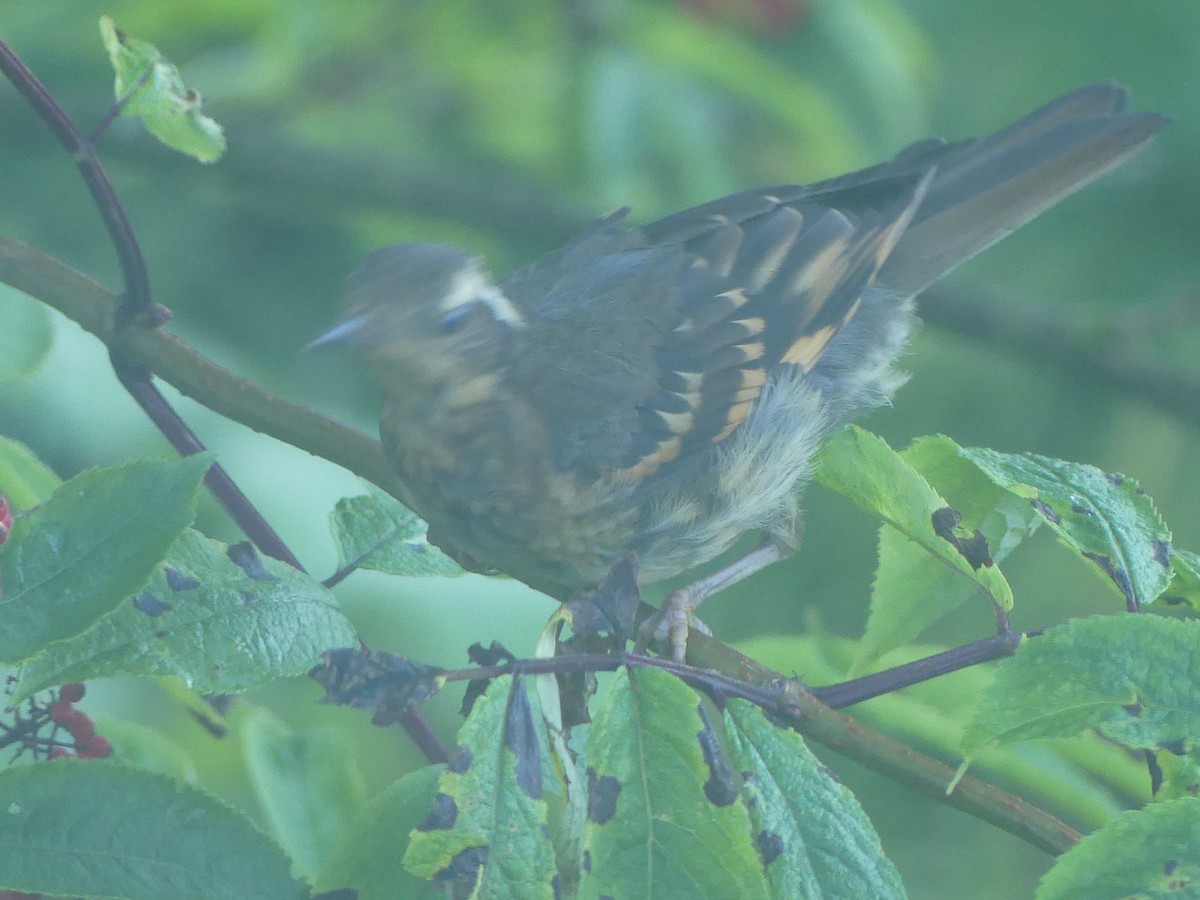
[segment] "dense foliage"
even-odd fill
[[[113,75],[96,25],[100,12],[167,53],[225,130],[228,154],[204,167],[159,145],[138,117],[116,118],[97,148],[142,245],[156,299],[174,311],[168,328],[223,365],[286,398],[373,432],[379,397],[348,354],[300,351],[335,315],[341,279],[372,246],[410,239],[451,241],[483,252],[501,272],[551,248],[594,215],[627,203],[641,220],[745,186],[818,179],[886,156],[917,137],[984,133],[1073,86],[1112,77],[1133,87],[1135,105],[1179,118],[1148,152],[973,263],[921,307],[929,323],[907,361],[913,381],[867,424],[887,438],[849,431],[812,491],[802,552],[704,607],[715,634],[768,667],[824,685],[988,636],[1005,606],[1017,630],[1061,625],[995,668],[973,668],[871,701],[855,713],[865,724],[1027,799],[1089,833],[1042,884],[1043,896],[1107,896],[1197,878],[1195,605],[1200,534],[1197,222],[1200,75],[1193,64],[1200,7],[877,0],[571,0],[161,4],[130,0],[103,9],[46,0],[6,9],[0,32],[86,134],[111,108]],[[113,376],[104,345],[40,303],[0,283],[0,487],[15,517],[0,513],[0,658],[24,718],[3,720],[33,756],[82,755],[102,735],[117,762],[16,764],[0,770],[0,843],[0,889],[139,897],[297,896],[354,885],[364,897],[416,896],[417,877],[478,861],[463,851],[511,840],[489,883],[531,897],[557,872],[561,887],[632,897],[630,853],[658,874],[655,896],[795,896],[802,890],[957,897],[1027,896],[1054,861],[1036,848],[875,773],[865,751],[813,750],[743,699],[715,707],[663,672],[633,669],[603,679],[589,732],[557,737],[546,678],[496,678],[463,724],[443,677],[476,641],[529,657],[553,602],[510,581],[467,576],[421,541],[420,523],[347,472],[182,400],[178,407],[316,579],[260,556],[198,485],[207,458],[179,463]],[[78,172],[28,105],[6,83],[0,91],[0,230],[120,291],[121,274]],[[303,676],[324,650],[353,645],[357,634],[371,646],[442,668],[422,671],[423,712],[445,740],[474,750],[478,763],[433,770],[413,744],[353,709],[316,705],[319,689]],[[964,515],[953,531],[965,542],[979,528],[1005,573],[964,564],[926,520],[943,499]],[[649,834],[604,814],[605,785],[618,785]],[[435,791],[459,802],[459,831],[428,817]],[[369,564],[331,591],[316,580],[363,556]],[[806,849],[776,867],[769,836]],[[80,848],[106,860],[94,868],[63,865]],[[238,695],[222,717],[199,694]],[[1121,614],[1132,600],[1177,616]],[[695,824],[687,836],[653,831],[664,821]],[[1167,834],[1184,855],[1145,853]],[[720,777],[719,759],[756,778]],[[871,478],[912,491],[872,492]]]

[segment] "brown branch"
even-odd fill
[[[932,798],[994,825],[1052,855],[1061,854],[1079,842],[1079,834],[1045,810],[970,775],[963,776],[955,785],[955,771],[945,764],[867,727],[854,719],[831,710],[810,694],[797,690],[797,699],[787,719],[798,731],[876,772],[925,793]],[[946,793],[953,783],[953,792]]]
[[[117,328],[116,321],[119,299],[96,281],[22,242],[0,235],[0,280],[50,305],[110,346],[117,345],[124,360],[143,366],[201,404],[229,418],[343,466],[393,493],[401,490],[377,440],[301,406],[289,402],[221,368],[161,328]]]
[[[155,303],[142,251],[124,208],[94,150],[94,143],[84,137],[47,89],[4,42],[0,40],[0,68],[34,110],[43,118],[77,167],[89,189],[107,229],[122,269],[125,291],[113,320],[134,329],[152,327],[169,318],[169,312]],[[154,386],[149,370],[122,357],[120,341],[106,341],[117,378],[177,451],[185,455],[203,451],[203,444]],[[265,554],[304,570],[298,560],[219,463],[214,463],[205,477],[207,486],[250,540]],[[96,134],[100,133],[140,88],[150,72],[149,67],[109,112]]]
[[[0,280],[46,302],[104,340],[121,340],[124,356],[150,368],[190,397],[230,418],[337,463],[394,493],[401,489],[375,439],[273,395],[219,367],[161,329],[114,329],[118,299],[92,280],[19,241],[0,236]],[[689,638],[689,657],[732,674],[724,675],[692,667],[628,656],[629,664],[650,664],[665,668],[703,689],[728,696],[743,696],[786,716],[807,735],[877,771],[929,793],[933,797],[1001,827],[1048,852],[1063,852],[1079,836],[1045,812],[970,776],[963,778],[950,796],[944,792],[955,774],[950,767],[873,731],[821,703],[816,696],[802,691],[781,693],[779,674],[700,633]],[[994,638],[978,643],[986,648],[973,662],[998,654]],[[580,665],[562,659],[536,662],[542,666]],[[845,691],[829,696],[837,703],[854,702]],[[939,659],[924,674],[926,678],[945,670]],[[904,684],[919,680],[915,670],[899,678]],[[855,699],[863,699],[862,683],[856,683]],[[612,667],[614,661],[607,659],[592,667]]]
[[[974,776],[965,775],[960,778],[952,767],[870,728],[850,716],[835,711],[820,700],[818,693],[829,688],[808,690],[794,680],[777,678],[773,685],[753,685],[718,673],[651,657],[624,654],[618,655],[583,655],[517,660],[503,665],[438,672],[445,682],[492,677],[517,672],[528,675],[586,671],[613,671],[621,666],[662,668],[718,700],[736,697],[751,701],[806,736],[880,774],[912,787],[936,800],[992,824],[1050,854],[1059,855],[1078,843],[1079,834],[1047,811]]]
[[[400,489],[378,442],[358,431],[275,396],[221,368],[159,327],[117,327],[120,299],[92,279],[20,241],[0,236],[0,281],[50,305],[98,337],[127,364],[135,364],[155,373],[187,396],[229,418],[335,462],[395,493]],[[430,762],[445,761],[449,755],[437,735],[418,712],[412,711],[404,715],[402,725]]]

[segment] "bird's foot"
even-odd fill
[[[694,613],[705,597],[690,589],[694,585],[688,585],[671,593],[664,601],[658,612],[643,622],[638,631],[638,637],[634,648],[635,652],[640,652],[653,641],[674,661],[682,664],[686,657],[688,637],[693,630],[710,637],[712,632]]]

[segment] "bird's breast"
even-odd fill
[[[410,503],[438,537],[477,560],[558,597],[597,583],[634,542],[637,514],[621,486],[557,469],[547,427],[531,404],[506,392],[499,382],[484,375],[424,390],[409,389],[385,400],[380,435],[387,455],[408,490]]]

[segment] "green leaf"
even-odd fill
[[[548,811],[543,782],[549,750],[543,720],[524,679],[497,678],[477,701],[458,736],[459,749],[442,776],[432,810],[412,834],[403,864],[416,875],[450,885],[479,897],[552,898],[555,864],[548,829]]]
[[[736,767],[729,762],[722,727],[713,728],[701,715],[699,696],[676,677],[657,670],[641,668],[619,673],[595,712],[587,744],[589,802],[585,841],[591,859],[581,883],[580,897],[633,897],[752,898],[769,896],[762,866],[751,839],[751,822],[740,794]]]
[[[4,594],[0,596],[0,661],[12,663],[24,660],[51,642],[78,635],[139,589],[161,561],[174,540],[193,519],[200,482],[211,461],[211,455],[205,454],[172,461],[141,461],[113,468],[87,470],[59,487],[43,506],[17,519],[0,555]]]
[[[1144,809],[1127,812],[1104,828],[1086,837],[1059,858],[1054,867],[1043,877],[1036,895],[1037,900],[1084,900],[1088,898],[1138,898],[1195,897],[1200,889],[1200,799],[1189,797],[1150,805]]]
[[[347,735],[328,728],[310,728],[295,732],[263,708],[255,708],[239,720],[239,733],[253,789],[268,822],[271,835],[289,855],[299,873],[311,881],[320,873],[334,846],[364,805],[365,791],[354,747]]]
[[[47,499],[62,482],[55,473],[38,458],[30,448],[16,440],[0,435],[0,493],[7,497],[13,512],[28,510]]]
[[[243,816],[209,795],[165,777],[95,761],[64,760],[19,767],[0,772],[0,888],[57,895],[120,898],[127,900],[240,900],[302,900],[308,891],[290,876],[288,859]]]
[[[114,750],[110,760],[125,767],[167,776],[179,783],[194,783],[198,777],[196,762],[189,750],[169,737],[159,728],[143,723],[105,717],[95,717],[96,731],[109,739]],[[194,694],[189,697],[195,702]]]
[[[35,371],[49,351],[52,343],[52,332],[48,312],[42,304],[5,285],[0,285],[0,383],[22,379]]]
[[[167,146],[191,156],[204,163],[214,162],[225,153],[226,144],[222,126],[202,113],[202,98],[197,92],[186,87],[176,67],[151,44],[131,37],[116,27],[110,16],[100,18],[101,37],[115,72],[114,93],[118,101],[133,93],[121,111],[123,115],[140,117],[150,132]]]
[[[327,649],[354,644],[356,632],[338,608],[334,594],[307,575],[277,561],[259,556],[249,544],[225,545],[190,529],[180,536],[166,560],[142,590],[85,633],[47,648],[24,665],[15,695],[21,697],[54,684],[120,674],[181,678],[190,689],[206,693],[235,693],[285,677],[306,673]]]
[[[357,900],[394,900],[399,897],[414,900],[434,900],[444,897],[444,891],[430,882],[416,877],[405,869],[401,861],[408,843],[408,836],[428,814],[444,766],[427,766],[401,778],[371,801],[356,820],[350,823],[316,884],[318,891],[352,889],[358,891]]]
[[[961,451],[997,484],[1026,498],[1066,543],[1073,547],[1098,566],[1129,604],[1147,605],[1166,589],[1171,579],[1170,556],[1170,535],[1152,502],[1134,480],[1118,474],[1105,474],[1095,467],[1029,454],[1007,454],[987,449],[972,448]]]
[[[354,564],[361,568],[403,576],[453,576],[467,574],[463,568],[426,540],[427,524],[394,498],[371,485],[371,494],[340,499],[331,515],[331,524],[339,555],[339,569]]]
[[[1147,795],[1145,761],[1090,731],[1074,738],[1045,742],[1030,742],[981,750],[970,762],[974,773],[985,780],[1002,783],[1027,800],[1048,809],[1082,827],[1098,827]],[[960,756],[963,727],[993,675],[984,667],[973,667],[872,700],[856,709],[856,718],[922,752],[947,760]],[[790,669],[803,672],[807,683],[824,684],[845,680],[848,666],[856,651],[855,643],[829,634],[813,634],[802,637],[759,637],[740,646],[743,651],[776,671]],[[911,645],[887,656],[889,666],[921,659],[943,647]]]
[[[1173,546],[1171,550],[1172,579],[1163,593],[1155,599],[1153,606],[1157,611],[1193,614],[1200,610],[1200,555]]]
[[[1197,797],[1200,793],[1200,743],[1194,736],[1191,740],[1162,749],[1155,753],[1155,759],[1161,774],[1161,781],[1157,786],[1154,796],[1159,801],[1181,797]]]
[[[1070,736],[1093,726],[1109,739],[1133,748],[1154,749],[1162,745],[1187,741],[1200,733],[1200,622],[1145,615],[1118,615],[1076,620],[1023,642],[1013,657],[999,662],[996,673],[964,735],[963,748],[969,754],[986,745],[1041,738]]]
[[[830,775],[795,732],[770,723],[759,707],[742,700],[731,700],[724,711],[733,758],[745,777],[743,792],[761,857],[765,865],[772,897],[819,897],[828,896],[900,898],[906,895],[897,870],[883,854],[879,838],[853,795]]]
[[[816,479],[827,488],[845,496],[857,505],[881,519],[935,558],[938,562],[995,605],[1009,610],[1012,606],[1012,592],[1006,580],[995,566],[975,558],[961,546],[948,539],[946,529],[934,527],[939,518],[955,512],[917,471],[879,437],[852,425],[825,444],[819,457]]]
[[[976,586],[889,524],[880,529],[879,559],[869,617],[854,670],[861,671],[885,653],[911,641],[927,627],[971,597]],[[988,557],[998,565],[1028,536],[1034,532],[1043,520],[1026,501],[995,485],[965,455],[956,443],[942,435],[918,439],[900,455],[962,516],[958,530],[972,540],[976,531],[986,543]]]

